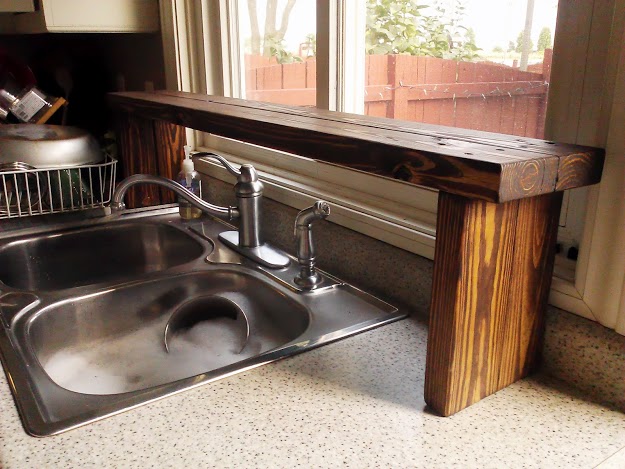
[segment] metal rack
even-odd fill
[[[58,167],[46,169],[37,169],[22,163],[14,163],[0,167],[0,219],[31,216],[74,211],[102,207],[110,203],[115,184],[117,160],[108,156],[104,162],[98,164],[82,165],[69,168]]]

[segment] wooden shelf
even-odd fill
[[[164,121],[267,147],[289,152],[319,160],[464,196],[498,203],[597,183],[600,179],[604,153],[602,149],[556,143],[535,139],[387,119],[324,111],[315,109],[262,103],[237,99],[178,92],[134,93],[117,93],[110,95],[110,103],[115,107],[138,116]]]
[[[437,413],[446,416],[459,411],[530,373],[539,361],[544,327],[544,314],[553,271],[557,230],[563,190],[598,183],[601,176],[605,151],[601,149],[498,134],[302,108],[186,93],[159,92],[155,93],[118,93],[110,95],[110,103],[118,112],[120,150],[127,173],[156,172],[171,177],[173,159],[181,158],[184,135],[183,126],[375,174],[440,190],[424,398]],[[158,200],[158,191],[153,187],[146,191],[148,201]],[[147,199],[139,193],[134,199],[141,201]]]

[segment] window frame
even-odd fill
[[[605,244],[625,230],[625,208],[615,207],[610,201],[622,196],[625,179],[621,168],[625,144],[619,140],[618,129],[624,127],[625,75],[625,0],[560,0],[554,47],[554,59],[546,125],[546,138],[607,148],[606,168],[601,184],[588,189],[587,215],[574,283],[554,277],[550,298],[551,304],[596,321],[625,334],[625,252],[613,245],[614,253]],[[236,162],[250,162],[258,166],[265,181],[269,197],[299,209],[322,197],[336,205],[334,222],[431,259],[434,254],[436,199],[433,191],[371,176],[371,180],[356,179],[352,185],[341,184],[345,169],[307,159],[191,131],[188,135],[189,141],[197,147],[224,152]],[[242,70],[241,56],[236,48],[234,18],[238,0],[170,0],[161,2],[161,15],[168,88],[211,94],[237,96],[236,74]],[[359,15],[353,10],[358,2],[346,0],[317,0],[317,90],[327,89],[327,93],[317,93],[318,108],[354,112],[359,91],[348,92],[339,86],[346,78],[345,73],[359,70],[360,64],[353,58],[362,56],[364,74],[364,33],[359,36],[363,38],[363,54],[357,53],[357,45],[345,44],[342,38],[355,36],[365,23],[351,20]],[[208,162],[201,162],[198,169],[212,176],[229,182],[229,177],[221,167]]]

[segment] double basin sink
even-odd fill
[[[298,271],[296,259],[286,268],[271,269],[244,258],[221,243],[218,234],[232,227],[209,217],[184,223],[172,209],[131,213],[109,219],[88,222],[85,226],[57,227],[49,231],[23,232],[0,240],[0,355],[26,431],[35,436],[51,435],[217,379],[280,359],[404,317],[398,309],[323,272],[324,284],[312,291],[302,290],[292,281]],[[170,319],[181,310],[194,312],[195,321],[169,338],[169,347],[165,349],[165,329]],[[233,306],[225,311],[208,311],[217,304]]]

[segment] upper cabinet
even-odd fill
[[[7,12],[31,12],[35,10],[34,0],[4,0],[0,2],[0,13]]]
[[[28,11],[25,13],[3,14],[0,23],[0,32],[9,34],[59,32],[154,32],[159,30],[159,11],[158,0],[40,0],[39,2],[10,0],[8,4],[14,4],[16,9],[9,11]]]

